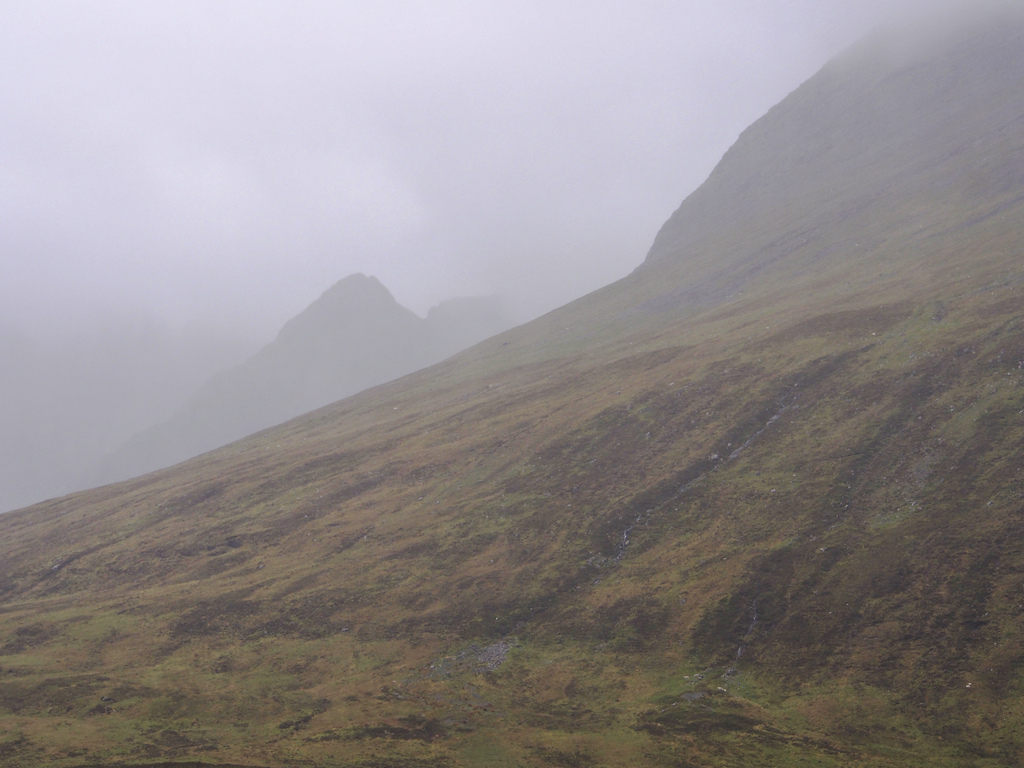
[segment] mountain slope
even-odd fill
[[[888,229],[912,218],[912,205],[928,204],[955,215],[966,206],[973,209],[982,198],[1018,203],[1024,183],[1024,151],[1017,127],[1020,119],[1019,102],[1004,92],[1024,82],[1018,37],[998,30],[970,26],[947,41],[942,58],[913,59],[914,41],[894,32],[875,34],[835,60],[744,133],[702,188],[689,197],[659,232],[648,261],[665,262],[683,251],[688,275],[718,265],[731,242],[743,243],[749,229],[764,230],[763,251],[751,266],[761,271],[798,254],[800,267],[810,267],[839,249],[851,258],[876,244],[857,235],[858,226],[888,224],[874,238],[889,235]],[[805,249],[804,244],[826,235],[843,239]],[[815,227],[792,225],[811,208]],[[719,203],[727,194],[729,206]]]
[[[338,282],[308,308],[284,325],[277,338],[250,358],[203,385],[175,417],[136,436],[106,459],[92,484],[124,479],[176,463],[352,394],[427,366],[510,326],[492,299],[455,299],[433,308],[425,321],[398,304],[378,279],[357,273]]]
[[[830,65],[744,134],[706,183],[665,226],[645,264],[628,278],[442,363],[167,470],[0,517],[0,701],[1,753],[10,765],[76,765],[188,760],[266,766],[654,765],[985,766],[1018,764],[1024,756],[1022,509],[1024,505],[1024,189],[1012,186],[1024,137],[1024,118],[981,133],[921,117],[855,178],[833,171],[853,148],[824,138],[803,164],[783,162],[769,200],[751,205],[735,157],[751,168],[771,167],[799,124],[811,138],[835,127],[820,99],[865,104],[873,123],[901,104],[900,93],[959,62],[940,99],[952,111],[1024,115],[1020,73],[1024,25],[1016,17],[893,60],[869,45]],[[969,73],[987,71],[981,97]]]

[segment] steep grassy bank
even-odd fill
[[[932,300],[847,309],[786,323],[790,308],[717,310],[720,333],[697,339],[677,327],[672,346],[649,344],[628,355],[499,366],[516,355],[514,336],[474,353],[488,373],[459,380],[450,366],[374,391],[170,471],[5,516],[4,615],[0,661],[6,759],[14,766],[193,755],[263,765],[357,763],[372,756],[475,765],[492,753],[509,764],[629,764],[642,754],[654,765],[678,760],[789,761],[799,754],[824,765],[871,759],[880,765],[1004,762],[1018,751],[1021,552],[1023,298],[1019,278]]]

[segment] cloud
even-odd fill
[[[0,38],[0,133],[6,146],[0,158],[0,299],[8,315],[58,325],[71,316],[113,306],[145,311],[171,323],[207,322],[268,335],[339,278],[357,270],[376,275],[417,312],[451,295],[500,291],[512,294],[526,313],[542,311],[624,275],[641,261],[660,223],[706,175],[740,130],[871,25],[888,3],[732,0],[723,2],[467,3],[90,2],[7,2]]]

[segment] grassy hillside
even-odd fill
[[[625,280],[442,363],[173,468],[0,517],[0,762],[9,766],[214,765],[281,766],[1003,766],[1024,760],[1021,664],[1024,641],[1024,188],[959,174],[964,153],[981,153],[1009,179],[1019,166],[1023,119],[986,134],[969,133],[952,169],[933,164],[894,150],[880,167],[901,185],[843,216],[835,207],[791,204],[776,216],[736,212],[737,228],[722,229],[727,213],[701,224],[681,207],[641,269]],[[746,141],[784,142],[771,125],[801,120],[828,69],[745,133],[731,155],[756,154]],[[730,206],[727,159],[696,198]],[[1024,116],[1018,80],[1009,77],[987,97]],[[1014,45],[957,48],[969,63]],[[951,60],[947,50],[936,58],[887,65],[896,81],[905,67]],[[813,178],[830,189],[826,148]],[[1019,42],[1021,28],[1004,25],[1001,34]],[[943,192],[929,180],[954,179]]]

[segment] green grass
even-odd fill
[[[946,322],[957,325],[956,345],[934,331],[931,317],[912,308],[777,325],[780,340],[750,346],[745,334],[696,356],[688,346],[601,360],[554,380],[508,368],[497,392],[467,381],[416,396],[417,420],[394,416],[402,389],[374,391],[343,405],[347,418],[329,423],[330,410],[301,421],[170,471],[7,516],[5,624],[0,632],[5,756],[13,764],[67,766],[182,759],[257,765],[679,765],[994,765],[1016,753],[1018,715],[992,715],[1016,696],[1018,621],[1011,563],[1016,492],[1021,374],[1005,348],[1024,350],[1019,332],[1000,317],[981,323],[985,308],[947,299]],[[856,316],[872,328],[863,338],[847,324]],[[988,514],[962,526],[965,505]]]

